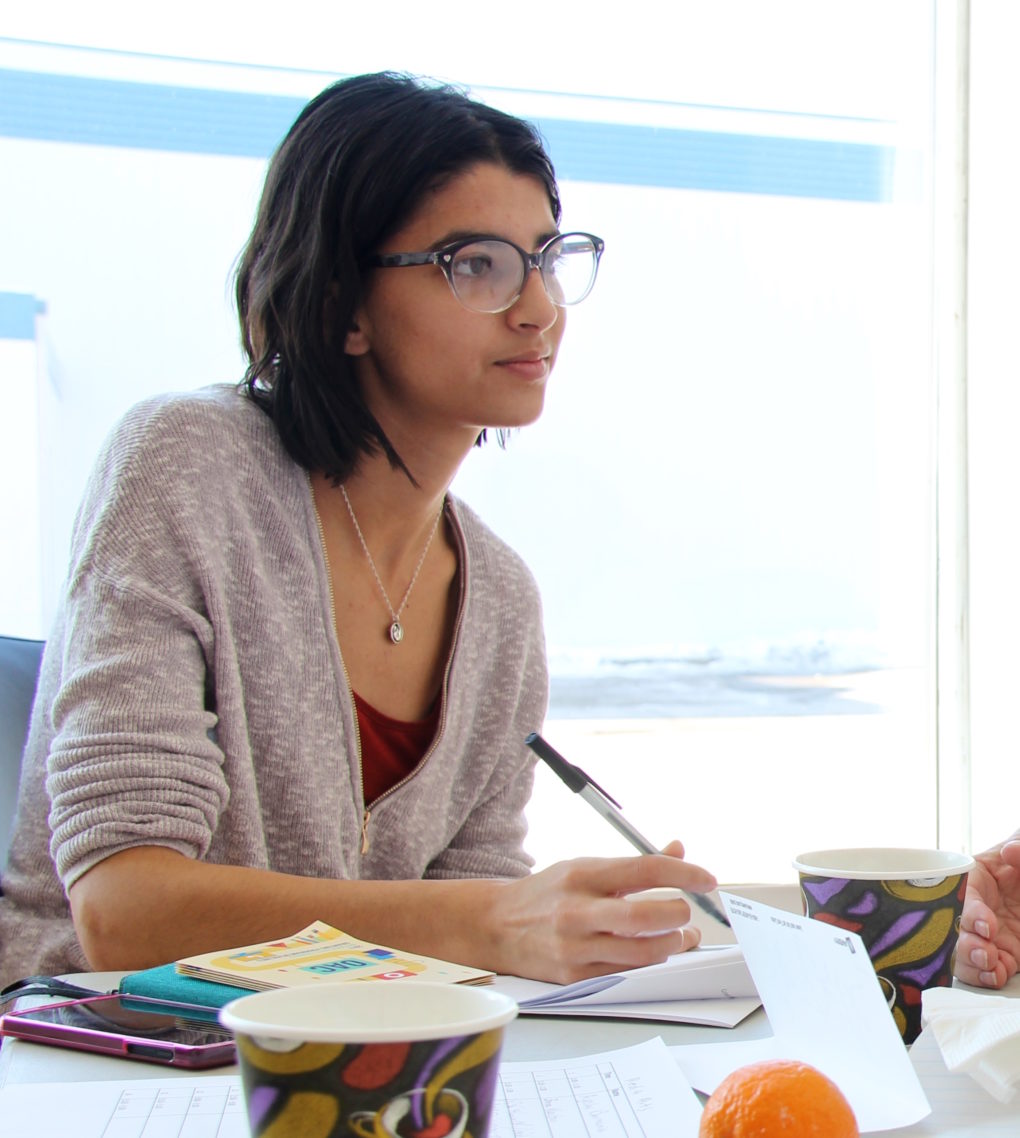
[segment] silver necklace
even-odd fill
[[[357,535],[368,562],[391,616],[391,623],[388,629],[389,638],[393,644],[398,644],[404,639],[404,631],[400,618],[419,575],[428,552],[438,528],[443,511],[442,506],[437,515],[409,584],[398,608],[394,609],[366,542],[345,488],[342,484],[340,489]]]

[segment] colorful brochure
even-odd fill
[[[293,936],[273,941],[184,958],[176,962],[176,971],[182,975],[258,991],[336,981],[424,980],[463,984],[489,983],[495,974],[487,971],[361,941],[322,922],[315,922]]]

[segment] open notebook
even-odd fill
[[[669,958],[663,963],[585,980],[565,986],[499,975],[493,986],[518,1001],[522,1014],[635,1018],[733,1027],[761,1004],[738,945],[724,945],[698,948]]]

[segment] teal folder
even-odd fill
[[[118,990],[123,994],[194,1004],[212,1008],[219,1008],[239,997],[252,994],[251,990],[231,985],[180,975],[173,963],[124,976]]]

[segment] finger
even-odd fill
[[[963,957],[958,957],[955,969],[955,976],[964,983],[977,987],[981,987],[997,989],[1002,987],[1008,978],[1007,968],[1002,960],[997,961],[994,968],[988,969],[976,966]]]
[[[683,927],[680,931],[683,935],[682,951],[686,952],[699,946],[702,939],[702,931],[697,925],[688,925]]]
[[[962,932],[957,947],[954,971],[958,978],[975,986],[999,988],[1018,971],[1016,954],[1008,948],[967,932]]]
[[[1012,840],[1005,843],[1001,848],[1000,855],[1003,861],[1015,868],[1020,868],[1020,840]]]
[[[663,848],[662,854],[680,859],[685,858],[685,848],[680,840],[674,839]],[[1020,843],[1017,843],[1019,848]]]
[[[692,914],[690,904],[678,893],[671,891],[667,895],[649,898],[640,893],[630,895],[617,901],[607,902],[603,911],[608,922],[602,930],[620,935],[638,935],[645,936],[678,930],[690,923]]]
[[[635,937],[604,935],[593,942],[591,947],[592,955],[597,958],[597,966],[608,965],[611,970],[623,970],[642,967],[663,962],[670,956],[690,950],[700,941],[700,935],[692,925],[670,932],[652,936]]]
[[[963,978],[963,971],[967,972],[968,978],[966,982],[971,983],[980,982],[974,978],[986,973],[986,978],[994,975],[994,965],[997,961],[998,954],[994,946],[987,940],[969,933],[962,932],[956,950],[956,973]]]
[[[998,928],[998,919],[993,909],[973,890],[968,891],[961,917],[961,927],[964,932],[973,934],[984,940],[990,940],[996,935]]]
[[[670,932],[675,931],[679,933],[681,937],[681,946],[678,952],[687,952],[694,948],[698,947],[702,939],[702,930],[696,926],[691,924],[686,924],[675,930],[661,930],[655,933],[639,934],[637,935],[654,936],[659,936],[668,931]]]
[[[605,894],[638,892],[645,889],[669,887],[707,893],[718,886],[715,877],[704,868],[667,854],[653,854],[625,858],[603,859],[585,859],[574,863],[574,869],[585,878],[588,889]]]

